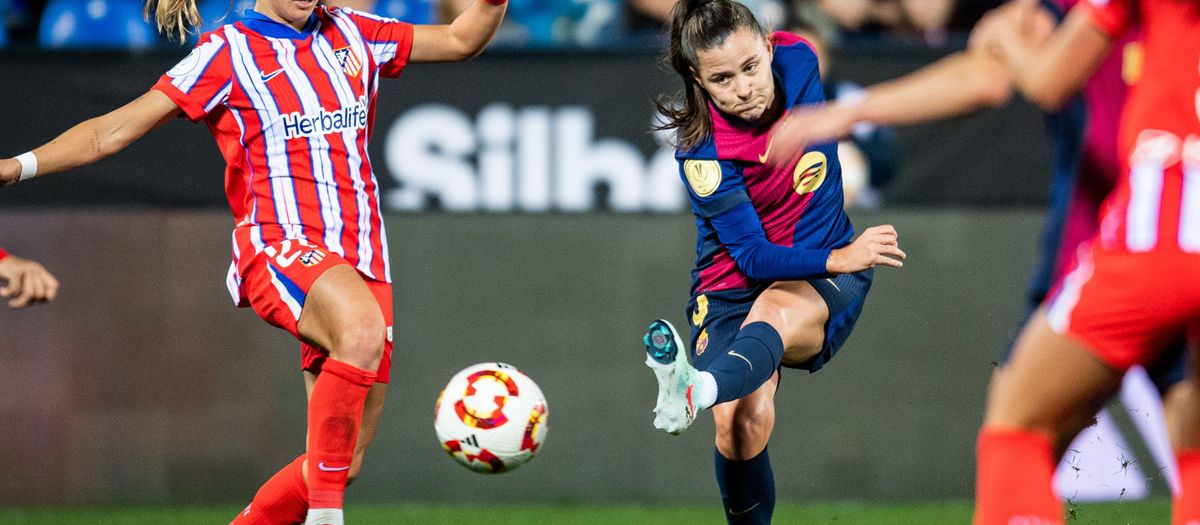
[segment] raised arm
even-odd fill
[[[429,25],[418,25],[413,27],[413,41],[410,62],[420,63],[453,62],[463,61],[478,56],[492,38],[503,19],[506,8],[506,0],[476,0],[449,24]]]
[[[990,14],[980,24],[994,24],[995,28],[981,35],[981,45],[993,53],[1005,67],[1015,86],[1030,100],[1045,110],[1052,111],[1059,108],[1082,88],[1087,80],[1108,54],[1112,46],[1112,39],[1078,8],[1072,10],[1061,25],[1046,40],[1040,40],[1026,30],[1031,10],[1037,8],[1034,0],[1013,0],[1011,9]]]
[[[795,152],[802,152],[808,144],[823,143],[848,135],[859,122],[867,122],[880,125],[900,125],[921,123],[956,116],[984,107],[1002,105],[1011,95],[1011,86],[1006,71],[1000,62],[983,52],[964,51],[956,53],[908,75],[873,86],[852,99],[835,101],[794,109],[778,123],[772,135],[777,154],[771,158],[774,163],[787,163]]]
[[[96,162],[121,150],[151,130],[156,128],[177,115],[181,109],[161,91],[152,90],[133,101],[107,114],[87,120],[71,128],[48,143],[15,158],[0,159],[0,186],[7,186],[32,176],[59,172]]]

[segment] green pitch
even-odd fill
[[[624,525],[697,523],[712,524],[721,523],[721,508],[710,505],[586,505],[532,504],[496,506],[462,505],[405,504],[401,505],[352,505],[347,508],[347,520],[355,525],[384,525],[407,524],[434,525],[526,525],[533,524],[578,525],[616,524]],[[778,505],[775,515],[776,524],[895,525],[962,525],[970,522],[971,502],[895,504],[869,503],[789,503]],[[239,509],[231,506],[205,507],[108,507],[86,508],[0,509],[0,525],[72,525],[84,523],[93,525],[225,525]],[[1169,501],[1157,501],[1077,505],[1069,505],[1070,523],[1115,525],[1169,524]]]

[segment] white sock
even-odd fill
[[[305,525],[344,525],[343,509],[328,508],[312,509],[310,508],[307,513]]]
[[[718,393],[718,386],[714,376],[710,373],[705,371],[700,371],[698,374],[696,401],[698,409],[702,410],[710,408],[716,401]]]

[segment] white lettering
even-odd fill
[[[404,211],[428,210],[433,201],[448,211],[541,212],[551,211],[586,212],[606,207],[619,212],[674,212],[682,209],[686,201],[672,147],[666,144],[664,134],[655,134],[659,147],[648,157],[629,141],[615,138],[595,138],[595,119],[591,109],[579,106],[554,107],[534,106],[515,109],[499,102],[481,109],[473,126],[466,113],[444,105],[422,105],[408,111],[392,124],[385,140],[385,164],[400,187],[389,191],[384,201],[393,209]]]
[[[478,205],[475,171],[467,158],[476,148],[475,134],[467,117],[457,109],[442,105],[423,105],[404,114],[391,127],[385,142],[386,154],[386,166],[401,187],[389,192],[387,202],[393,209],[413,211],[427,209],[427,197],[436,197],[448,211],[474,211]]]
[[[285,139],[324,135],[342,132],[357,128],[366,129],[368,121],[368,106],[364,96],[358,100],[355,105],[341,108],[332,112],[323,109],[315,114],[302,114],[298,112],[293,112],[282,116],[278,122],[283,128]]]

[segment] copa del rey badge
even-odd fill
[[[350,77],[357,77],[361,69],[361,62],[349,46],[334,50],[335,56],[339,61],[345,74]]]

